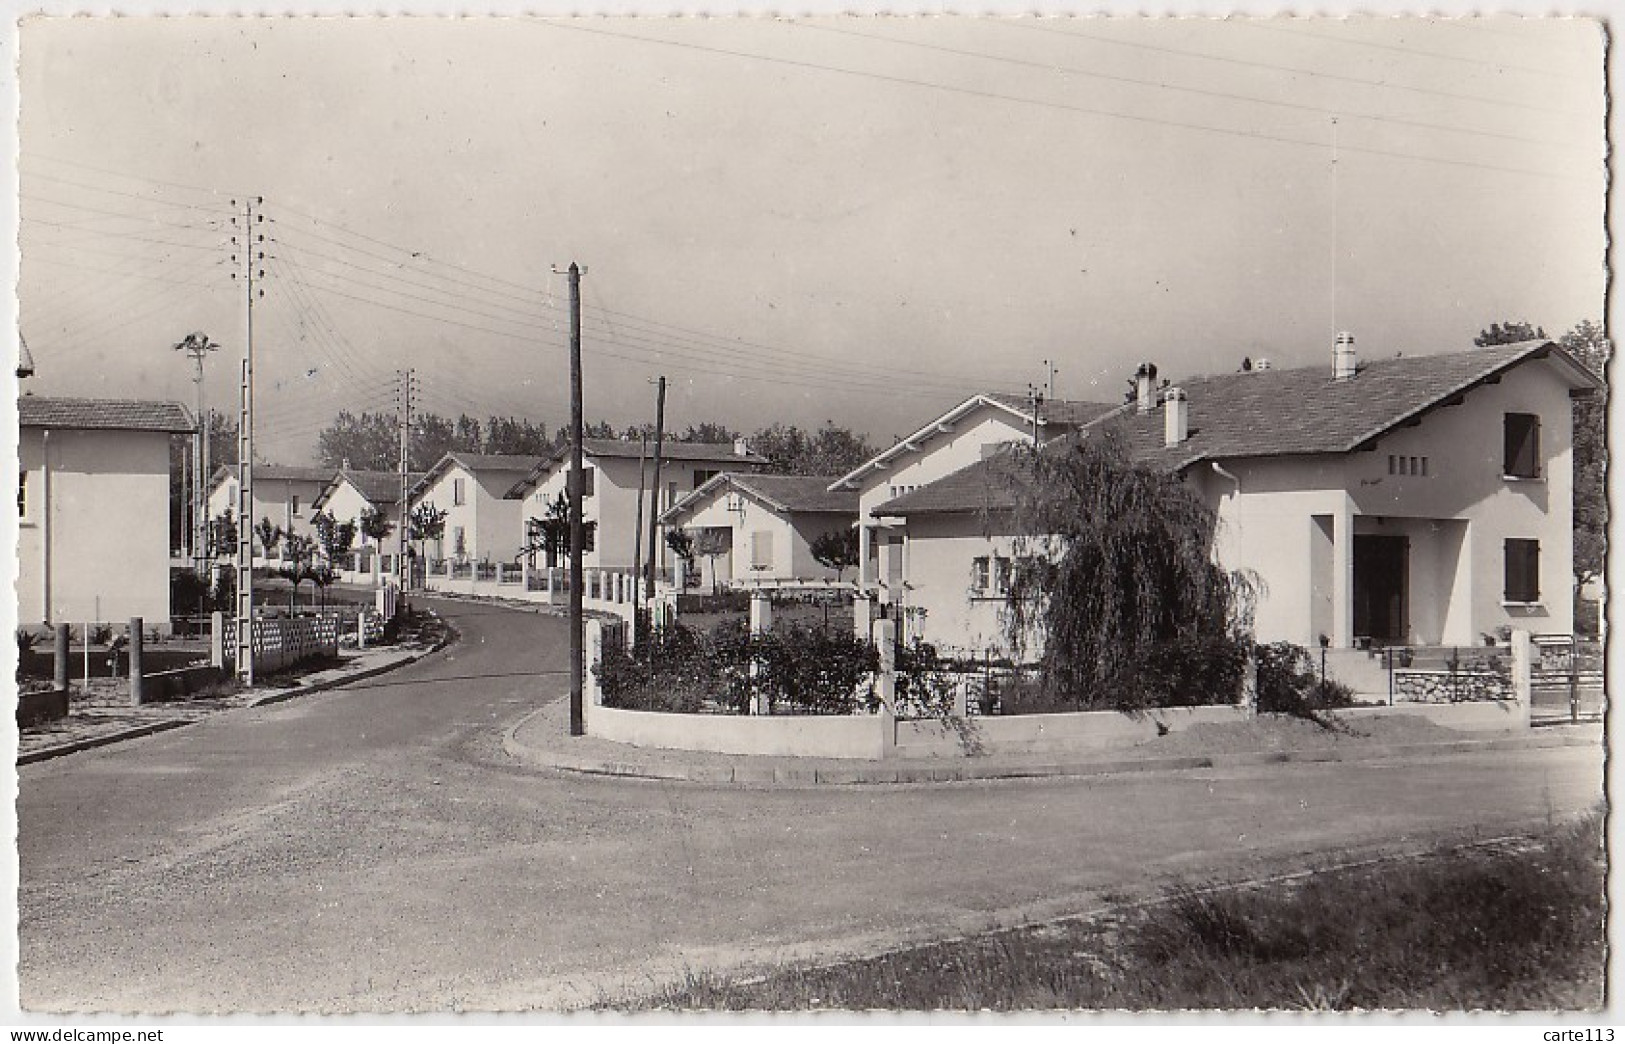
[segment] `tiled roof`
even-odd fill
[[[857,492],[844,490],[832,492],[827,488],[837,476],[809,476],[726,472],[712,478],[671,508],[662,516],[663,520],[681,517],[711,498],[719,490],[726,486],[732,486],[752,495],[766,503],[775,510],[787,513],[836,513],[856,516],[858,508]]]
[[[254,467],[254,479],[256,483],[263,481],[286,481],[326,483],[336,475],[336,469],[322,467],[290,466],[262,463]],[[235,479],[238,470],[235,464],[217,466],[210,478],[209,487],[211,491],[226,481]]]
[[[662,461],[675,460],[759,465],[768,463],[766,458],[754,452],[736,453],[733,443],[698,443],[669,440],[662,444]],[[646,454],[652,462],[654,449],[651,443],[645,448],[640,442],[618,439],[585,438],[583,442],[583,459],[594,457],[626,459],[636,459]],[[547,457],[540,459],[527,475],[514,484],[505,495],[507,499],[522,499],[559,464],[569,459],[571,448],[566,444]]]
[[[1335,381],[1329,365],[1228,374],[1173,382],[1185,392],[1188,402],[1189,437],[1174,448],[1163,446],[1164,418],[1161,408],[1144,415],[1125,409],[1114,422],[1121,424],[1137,457],[1177,470],[1203,460],[1350,452],[1408,420],[1438,406],[1530,359],[1549,357],[1573,372],[1574,387],[1595,386],[1595,381],[1568,354],[1545,340],[1434,355],[1376,359],[1364,363],[1354,378]]]
[[[541,458],[531,455],[478,454],[451,450],[446,457],[453,459],[471,472],[490,471],[528,471],[536,465]]]
[[[354,486],[364,499],[375,505],[395,504],[400,498],[400,472],[372,470],[364,471],[350,470],[334,474],[314,506],[320,508],[338,490],[345,481]],[[408,473],[407,486],[409,490],[424,478],[424,473]]]
[[[890,459],[903,453],[915,451],[923,444],[949,429],[944,428],[977,409],[991,404],[1015,415],[1010,419],[1030,424],[1030,409],[1025,397],[1004,393],[979,393],[962,401],[921,428],[878,453],[835,481],[831,486],[854,487],[865,474],[885,466]],[[1114,410],[1115,406],[1108,404],[1057,400],[1047,404],[1040,418],[1052,438],[1056,435],[1058,427],[1076,428]]]
[[[1175,381],[1187,396],[1189,437],[1175,447],[1164,447],[1164,413],[1160,407],[1147,414],[1136,414],[1131,407],[1119,407],[1087,426],[1117,425],[1137,459],[1176,471],[1205,460],[1350,452],[1428,410],[1450,403],[1468,391],[1527,361],[1548,357],[1569,373],[1574,388],[1596,387],[1599,382],[1565,352],[1548,342],[1536,342],[1436,355],[1370,360],[1352,380],[1333,380],[1329,366],[1259,371]],[[974,464],[875,508],[876,515],[959,512],[1006,508],[1014,504],[1011,460],[1006,454]],[[1046,445],[1060,447],[1073,443],[1074,434]]]
[[[27,428],[144,431],[174,433],[191,433],[196,426],[192,415],[185,406],[173,402],[109,399],[53,398],[25,395],[18,398],[19,426]]]

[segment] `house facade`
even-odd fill
[[[193,433],[195,421],[189,411],[179,403],[25,396],[19,399],[19,445],[18,622],[22,625],[99,622],[122,623],[138,615],[148,627],[167,631],[170,625],[170,437]]]
[[[1573,627],[1572,397],[1592,393],[1597,379],[1556,346],[1543,342],[1355,364],[1350,338],[1331,367],[1260,371],[1194,379],[1162,391],[1143,389],[1140,401],[1090,425],[1116,424],[1140,461],[1181,474],[1216,515],[1215,554],[1221,565],[1250,574],[1260,587],[1254,627],[1259,640],[1330,646],[1479,644],[1505,627],[1569,634]],[[909,547],[909,599],[925,611],[925,637],[956,648],[978,648],[1002,599],[1011,535],[972,504],[1000,485],[985,464],[879,507],[876,514],[901,522]]]
[[[876,511],[880,506],[1000,454],[1014,444],[1044,443],[1072,432],[1113,409],[1111,405],[1059,400],[1040,404],[1036,411],[1027,402],[1011,396],[983,393],[968,398],[832,483],[829,491],[855,492],[858,498],[857,521],[859,527],[858,604],[857,632],[867,634],[870,614],[912,604],[905,591],[910,550],[902,517]]]
[[[653,481],[653,450],[627,440],[587,439],[583,441],[583,522],[591,529],[583,558],[585,567],[629,571],[647,552],[646,528],[639,533],[639,490],[645,490],[640,516],[645,528],[650,522],[647,488]],[[752,470],[768,463],[742,443],[685,443],[669,441],[663,444],[658,515],[724,471]],[[546,521],[557,514],[560,498],[566,495],[571,455],[567,447],[544,460],[507,491],[517,510],[516,530],[536,565],[555,566],[564,564],[558,546],[549,562],[545,541],[538,534]],[[669,569],[672,559],[662,540],[656,543],[656,569]],[[634,547],[635,535],[642,538],[640,553]]]
[[[330,468],[257,464],[253,472],[253,513],[251,524],[257,527],[262,520],[268,519],[285,533],[298,535],[314,540],[316,536],[312,523],[316,510],[315,503],[336,471]],[[228,509],[236,516],[239,502],[239,481],[237,465],[226,465],[215,469],[207,494],[208,515],[211,520],[219,519]],[[264,556],[264,550],[256,536],[255,555]]]
[[[428,503],[445,512],[444,534],[426,550],[430,560],[503,563],[514,561],[523,546],[519,504],[505,496],[510,488],[535,469],[541,460],[533,456],[480,454],[449,451],[414,484],[409,494],[411,507]]]
[[[828,489],[835,476],[799,476],[725,472],[704,482],[661,516],[660,523],[666,532],[681,528],[695,543],[700,586],[712,590],[759,581],[826,581],[840,578],[835,570],[819,563],[812,553],[812,543],[825,533],[849,534],[856,524],[858,499],[856,491]],[[847,569],[846,580],[855,572]]]
[[[399,472],[342,469],[333,476],[311,505],[315,512],[328,514],[339,522],[355,522],[358,527],[354,547],[360,558],[369,560],[380,556],[389,561],[399,547],[402,480]],[[379,511],[394,529],[381,544],[359,530],[360,518],[368,511]],[[408,491],[424,478],[424,473],[411,473],[405,477]],[[387,561],[387,568],[394,569]]]

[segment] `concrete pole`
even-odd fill
[[[752,591],[749,603],[749,631],[751,635],[764,634],[771,630],[772,620],[772,609],[771,600],[766,591]],[[758,687],[755,691],[753,705],[754,713],[759,715],[771,713],[769,694],[763,689]],[[750,669],[753,678],[759,674],[759,667],[753,658]]]
[[[1533,645],[1528,630],[1516,629],[1511,634],[1511,665],[1513,696],[1517,703],[1522,725],[1527,728],[1532,725],[1532,669]]]
[[[70,626],[66,623],[57,623],[54,629],[54,646],[53,683],[56,691],[65,691],[69,686],[69,673],[70,669],[69,652],[69,636]]]
[[[144,703],[143,668],[143,647],[144,641],[142,617],[132,617],[129,622],[129,674],[132,706],[140,706]]]

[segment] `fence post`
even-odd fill
[[[132,617],[129,622],[129,675],[132,706],[142,706],[144,694],[143,675],[143,649],[144,641],[142,617]]]
[[[1240,704],[1248,717],[1256,717],[1258,713],[1258,692],[1256,648],[1249,640],[1246,659],[1244,664],[1240,697]]]
[[[877,678],[877,692],[882,704],[879,714],[881,730],[881,758],[894,756],[896,747],[896,620],[884,618],[873,622],[871,637],[877,648],[879,663]]]
[[[210,649],[211,665],[216,668],[224,668],[224,614],[219,611],[213,611],[210,616]]]
[[[357,642],[358,650],[366,650],[366,640],[367,624],[366,626],[367,613],[367,609],[363,609],[358,612],[357,621]]]
[[[870,638],[872,622],[872,604],[868,595],[859,591],[853,598],[854,626],[854,634],[860,638]]]
[[[1517,702],[1522,725],[1527,728],[1532,725],[1532,655],[1533,647],[1528,630],[1516,629],[1511,634],[1511,666],[1513,697]]]
[[[772,606],[770,597],[765,590],[751,591],[749,602],[749,631],[751,635],[764,634],[771,630],[772,620]],[[756,714],[769,714],[771,710],[770,700],[765,688],[753,687],[753,707]],[[759,673],[759,667],[753,657],[750,670],[753,678]]]
[[[587,619],[584,628],[584,653],[585,669],[583,673],[583,707],[584,721],[590,735],[591,715],[591,708],[602,703],[602,693],[597,670],[602,661],[603,645],[603,622],[597,619]]]
[[[69,685],[69,636],[70,626],[66,623],[57,623],[54,629],[54,667],[53,678],[54,688],[58,691],[66,691]]]

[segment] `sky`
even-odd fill
[[[205,365],[208,404],[235,410],[246,329],[241,243],[230,243],[255,198],[268,236],[254,319],[258,456],[284,464],[313,461],[316,433],[338,409],[394,410],[397,369],[414,369],[423,410],[524,416],[554,428],[568,421],[567,264],[582,263],[586,415],[624,425],[653,420],[656,375],[668,377],[667,429],[713,420],[747,432],[778,421],[813,428],[828,419],[888,444],[978,389],[1021,393],[1054,377],[1057,397],[1115,402],[1141,360],[1171,377],[1235,370],[1244,356],[1281,366],[1329,365],[1336,331],[1352,331],[1365,357],[1461,350],[1491,321],[1528,320],[1555,337],[1583,319],[1602,319],[1605,293],[1603,33],[1581,19],[1229,21],[1132,19],[761,17],[741,19],[31,18],[19,31],[19,316],[39,373],[25,384],[35,394],[194,399],[191,363],[170,347],[194,330],[222,345]]]

